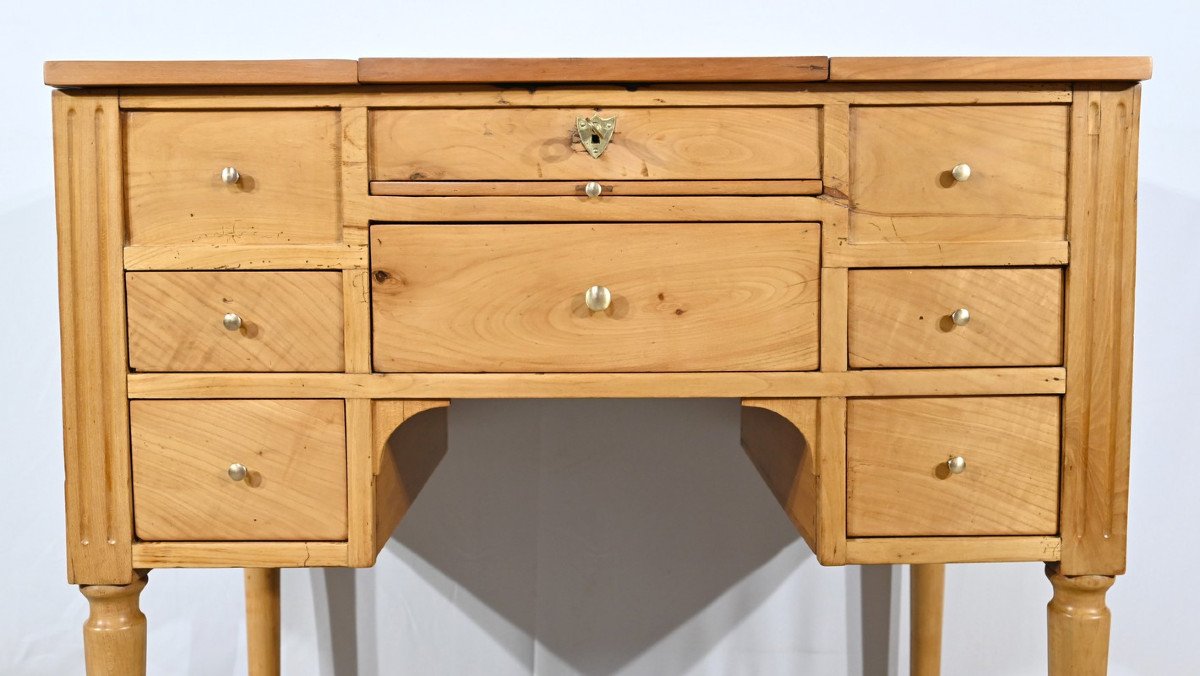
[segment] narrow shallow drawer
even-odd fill
[[[324,243],[340,241],[339,211],[340,137],[337,111],[253,111],[169,112],[137,111],[125,115],[129,244],[197,244]],[[227,166],[237,170],[238,180],[226,183],[221,175]]]
[[[849,363],[852,368],[970,366],[1040,366],[1061,364],[1063,347],[1063,274],[1060,268],[935,268],[925,269],[850,270],[848,330]]]
[[[1023,106],[930,106],[853,108],[851,120],[851,195],[853,202],[850,235],[853,242],[1008,241],[1062,241],[1065,236],[1068,105],[1027,105]],[[971,168],[967,178],[961,168],[956,181],[954,168],[960,164]]]
[[[372,226],[374,368],[378,371],[482,372],[806,371],[817,368],[819,225],[812,223],[656,223],[638,224],[384,225]],[[609,301],[606,309],[590,310],[585,295],[593,285],[607,288]],[[603,293],[593,298],[593,308],[602,306]]]
[[[345,540],[347,531],[345,432],[344,401],[338,400],[183,400],[179,401],[130,401],[135,523],[137,536],[143,540]],[[246,477],[236,481],[230,467],[236,464],[245,467]]]
[[[678,180],[801,179],[820,178],[819,116],[816,108],[625,108],[619,109],[508,108],[499,109],[415,110],[378,110],[371,113],[371,179],[425,181]],[[617,117],[611,140],[597,159],[592,157],[581,142],[576,118]]]
[[[847,535],[852,536],[1050,535],[1057,532],[1060,432],[1060,398],[1056,396],[1015,396],[1007,397],[906,398],[849,400],[847,414]],[[950,472],[951,458],[962,458],[961,473]]]
[[[344,370],[342,290],[341,272],[128,272],[126,278],[130,367],[137,371],[316,371],[335,372]]]

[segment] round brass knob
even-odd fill
[[[608,288],[598,285],[590,287],[584,295],[585,304],[591,312],[600,312],[605,310],[610,306],[612,296]]]
[[[585,187],[585,194],[590,198],[595,198],[600,196],[603,192],[603,188],[601,184],[595,181],[589,181]]]
[[[238,183],[241,177],[240,173],[234,166],[226,166],[221,171],[221,179],[223,183],[231,185]]]
[[[954,166],[951,170],[951,174],[955,181],[962,182],[967,181],[971,176],[972,171],[971,166],[965,163],[961,163]]]
[[[236,482],[244,481],[248,474],[248,470],[246,466],[240,463],[234,463],[229,466],[227,471],[230,479]]]
[[[971,314],[967,308],[963,307],[955,310],[950,315],[951,320],[955,326],[965,326],[970,322]]]
[[[239,314],[233,313],[228,313],[223,316],[222,324],[228,331],[237,331],[242,327],[243,321]]]
[[[966,468],[966,460],[961,456],[955,456],[946,461],[947,470],[952,474],[962,474]]]

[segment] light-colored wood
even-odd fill
[[[323,272],[127,272],[129,365],[137,371],[343,371],[343,301],[342,274]],[[242,328],[230,331],[222,324],[226,313],[235,313],[242,318]]]
[[[834,268],[826,267],[821,270],[821,305],[820,309],[821,345],[821,370],[825,372],[843,372],[847,370],[848,302],[848,271],[844,268]]]
[[[124,262],[126,270],[194,270],[347,269],[366,269],[369,265],[369,248],[365,245],[325,244],[309,245],[290,244],[278,245],[257,245],[216,244],[212,245],[137,245],[124,247]]]
[[[822,181],[815,179],[776,179],[770,180],[712,181],[708,180],[644,181],[600,181],[604,195],[630,196],[695,195],[816,195],[822,194]],[[586,183],[581,181],[528,181],[512,180],[486,182],[468,181],[370,181],[370,195],[382,196],[584,196]]]
[[[826,80],[828,73],[828,56],[789,56],[784,57],[649,58],[361,58],[358,64],[358,79],[364,83],[550,83],[593,82],[781,82]]]
[[[847,399],[835,397],[825,397],[820,400],[818,407],[818,428],[817,483],[818,542],[814,552],[824,565],[840,565],[846,563],[847,518],[846,514],[847,492],[846,437]]]
[[[1063,363],[1063,272],[1057,268],[956,268],[938,269],[854,270],[849,272],[848,343],[850,368],[966,366],[1049,366]],[[965,326],[956,326],[949,316],[960,307],[970,310],[970,320]]]
[[[140,542],[133,545],[133,565],[146,568],[172,568],[321,567],[348,566],[346,542]]]
[[[906,564],[1047,561],[1058,561],[1062,543],[1057,536],[1026,536],[1004,537],[969,536],[965,537],[924,537],[850,538],[847,542],[847,564]]]
[[[374,564],[376,555],[374,531],[376,522],[375,483],[373,448],[372,401],[368,399],[346,399],[346,441],[347,491],[347,529],[348,561],[351,566],[366,567]]]
[[[383,548],[396,527],[406,514],[448,450],[448,413],[449,401],[423,400],[380,400],[374,402],[372,448],[375,459],[375,553]]]
[[[139,86],[154,85],[312,85],[357,84],[357,63],[353,60],[326,60],[158,61],[49,61],[44,64],[44,84],[59,87]]]
[[[121,108],[132,110],[181,110],[276,109],[366,107],[375,108],[447,108],[590,107],[602,100],[607,106],[668,107],[877,105],[972,105],[1048,103],[1071,103],[1072,85],[1063,82],[995,83],[942,83],[890,83],[880,84],[850,83],[756,84],[749,86],[714,84],[657,84],[635,87],[596,85],[570,85],[536,88],[526,86],[456,85],[325,87],[256,87],[152,88],[123,89],[120,93]]]
[[[1138,135],[1140,87],[1128,88],[1080,88],[1072,112],[1073,121],[1069,234],[1075,257],[1067,272],[1067,394],[1064,401],[1062,510],[1061,525],[1064,544],[1062,572],[1068,575],[1124,573],[1125,562],[1130,443]]]
[[[67,579],[72,583],[118,585],[133,581],[131,557],[132,523],[126,382],[125,303],[121,263],[124,219],[121,162],[121,125],[115,92],[96,91],[83,94],[56,92],[52,96],[59,279],[67,552]]]
[[[733,223],[690,224],[464,225],[373,226],[372,231],[374,367],[382,372],[596,372],[809,370],[818,367],[819,227],[813,224]],[[613,296],[609,310],[592,313],[584,304],[584,292],[596,283],[608,286]]]
[[[822,107],[822,139],[823,143],[822,176],[826,193],[833,198],[842,201],[847,200],[850,190],[851,163],[850,148],[851,144],[850,129],[851,115],[849,105],[844,103],[830,103]]]
[[[582,197],[542,197],[526,198],[499,196],[469,197],[394,197],[372,196],[370,200],[370,219],[374,222],[404,221],[421,223],[438,222],[475,222],[490,223],[507,221],[530,222],[676,222],[721,221],[759,222],[774,221],[817,221],[828,209],[818,198],[783,196],[701,196],[679,197],[649,196],[603,196],[593,199]]]
[[[582,373],[456,374],[131,374],[128,379],[130,396],[143,399],[356,397],[361,398],[420,398],[441,399],[464,398],[765,397],[769,398],[946,395],[1063,394],[1065,387],[1065,370],[1059,367],[1029,368],[881,370],[844,372],[738,373]]]
[[[173,244],[290,244],[335,243],[341,240],[339,193],[339,124],[337,111],[138,111],[125,113],[128,226],[129,242],[138,245]],[[231,165],[241,173],[241,181],[232,185],[221,182],[221,171]]]
[[[1152,66],[1151,57],[1083,57],[834,57],[830,59],[829,81],[927,81],[999,81],[1146,80],[1151,78]]]
[[[215,401],[133,401],[130,405],[136,532],[141,540],[345,540],[347,531],[345,410],[341,400],[219,400]],[[233,481],[226,472],[232,463],[243,463],[250,472],[244,481]]]
[[[826,246],[822,262],[826,267],[926,267],[955,266],[1059,266],[1068,264],[1069,251],[1068,242],[950,242],[849,244],[844,242],[831,247]]]
[[[349,373],[369,373],[371,369],[371,314],[370,275],[368,270],[344,271],[342,278],[344,321],[345,370]]]
[[[855,399],[847,404],[847,534],[851,536],[1052,535],[1057,534],[1060,398],[1051,396]],[[966,459],[966,471],[957,475],[949,473],[946,460],[957,455]]]
[[[817,399],[744,399],[741,410],[741,445],[778,502],[811,549],[816,552],[818,539],[817,435]]]
[[[580,109],[534,109],[376,110],[371,113],[370,163],[372,179],[409,180],[716,180],[816,178],[820,177],[819,110],[814,108],[594,108]],[[618,119],[611,141],[599,157],[594,159],[580,142],[575,120],[597,114]]]
[[[246,568],[244,572],[248,667],[249,676],[280,676],[281,670],[280,640],[281,636],[280,587],[280,571],[276,568]]]
[[[80,590],[88,600],[90,613],[83,627],[85,663],[88,676],[146,676],[146,618],[139,608],[139,596],[147,581],[145,571],[138,571],[130,583],[123,585],[81,585]]]
[[[941,665],[945,570],[945,564],[915,564],[910,566],[910,676],[941,676]]]
[[[1049,668],[1049,676],[1105,676],[1108,672],[1108,654],[1111,614],[1105,603],[1105,595],[1114,582],[1114,577],[1097,575],[1071,576],[1062,575],[1059,564],[1047,564],[1046,571],[1054,589],[1053,597],[1047,607]]]
[[[852,197],[851,242],[901,242],[1062,241],[1065,234],[1068,105],[1041,105],[1037,106],[922,106],[851,108],[851,144],[850,191]],[[960,183],[951,176],[951,169],[964,162],[973,170],[969,179]]]
[[[342,109],[340,114],[341,132],[340,152],[341,172],[341,182],[342,234],[343,242],[355,245],[366,245],[368,240],[368,215],[369,207],[367,199],[369,182],[368,156],[369,152],[369,113],[365,107],[348,107]]]

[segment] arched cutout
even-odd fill
[[[409,509],[447,451],[447,419],[449,400],[376,400],[372,407],[372,459],[375,477],[375,553],[380,550]]]

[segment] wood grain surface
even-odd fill
[[[853,242],[879,242],[1062,241],[1065,236],[1068,105],[1038,105],[1034,106],[949,106],[859,107],[851,108],[851,189],[853,211],[850,236]],[[950,169],[963,162],[971,167],[971,177],[962,183],[951,178]]]
[[[799,179],[820,177],[819,110],[814,108],[599,108],[591,109],[571,108],[419,110],[376,110],[371,113],[371,178],[405,180],[677,180]],[[598,159],[590,156],[579,141],[575,118],[595,115],[618,117],[611,142]]]
[[[1049,366],[1063,363],[1063,274],[1060,268],[949,268],[943,269],[849,270],[849,314],[848,325],[849,361],[851,368],[962,366]],[[956,326],[949,316],[960,307],[968,310],[971,316],[966,326]]]
[[[236,111],[137,111],[125,113],[128,220],[128,235],[130,244],[248,244],[331,243],[341,240],[339,197],[339,124],[337,111]],[[233,186],[222,182],[221,171],[227,166],[236,167],[243,178]]]
[[[511,225],[384,225],[372,227],[372,257],[375,370],[386,372],[580,372],[809,370],[817,368],[819,226],[799,223],[633,224]],[[607,285],[613,300],[608,311],[590,312],[584,304],[584,292],[593,285]]]
[[[851,536],[1054,535],[1057,530],[1061,398],[1052,396],[995,397],[856,399],[848,401],[847,428],[847,533]],[[966,459],[966,471],[957,475],[946,472],[946,460],[957,455]]]
[[[126,274],[130,367],[138,371],[340,371],[344,369],[343,346],[343,297],[342,274],[335,272],[131,272]],[[242,318],[242,328],[231,331],[222,324],[225,313],[235,313]]]
[[[130,403],[136,533],[141,540],[228,540],[345,540],[347,531],[345,430],[344,405],[340,400],[200,400],[163,402],[135,401]],[[243,463],[250,472],[244,481],[232,481],[227,470],[232,463]]]

